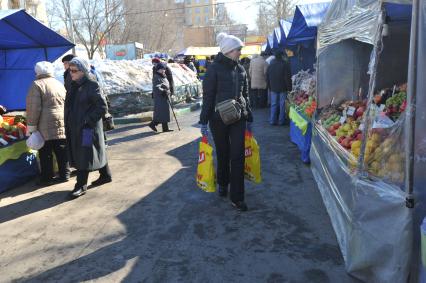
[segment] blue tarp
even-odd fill
[[[52,62],[74,46],[73,44],[61,36],[38,21],[23,10],[4,10],[0,12],[0,84],[2,87],[0,93],[0,105],[4,105],[10,110],[25,109],[25,99],[28,89],[35,77],[34,68],[35,64],[40,61],[48,61]]]
[[[295,125],[293,121],[290,120],[290,139],[293,143],[297,145],[301,153],[301,160],[305,163],[310,163],[310,153],[312,134],[312,124],[310,121],[308,124],[308,128],[305,135],[303,135],[302,131]]]
[[[315,40],[317,33],[317,27],[322,21],[328,9],[330,2],[324,2],[322,3],[315,3],[303,5],[297,5],[291,27],[287,37],[287,41],[289,45],[294,45],[299,43],[308,41]]]
[[[39,173],[38,166],[35,153],[26,152],[21,155],[19,159],[13,160],[9,160],[0,166],[0,193],[24,184],[34,178]]]

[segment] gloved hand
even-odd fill
[[[201,127],[201,132],[202,136],[208,137],[208,128],[207,124],[202,124]]]
[[[247,131],[252,132],[252,122],[246,122],[246,127]]]

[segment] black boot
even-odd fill
[[[170,132],[174,130],[169,129],[168,124],[169,123],[162,123],[162,126],[163,132]]]
[[[154,122],[152,120],[151,124],[150,122],[148,126],[155,132],[157,132],[156,126]]]
[[[243,201],[233,201],[231,202],[234,207],[240,211],[247,211],[248,209],[248,208],[245,202]]]
[[[94,187],[100,186],[104,184],[112,182],[112,178],[110,176],[104,177],[105,176],[100,176],[99,178],[91,183],[91,186]]]
[[[77,198],[85,194],[87,190],[87,186],[85,185],[83,186],[76,186],[72,192],[71,191],[70,195],[72,198]]]

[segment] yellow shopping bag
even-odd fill
[[[208,142],[207,137],[203,137],[200,143],[199,148],[199,158],[197,172],[197,185],[203,190],[207,192],[216,192],[216,181],[214,165],[213,160],[213,148]]]
[[[246,131],[245,138],[245,178],[256,183],[261,183],[262,179],[261,174],[260,153],[258,144],[250,131]]]

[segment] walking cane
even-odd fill
[[[169,97],[167,97],[167,100],[174,116],[179,132],[180,131],[180,127],[178,121],[173,107]]]

